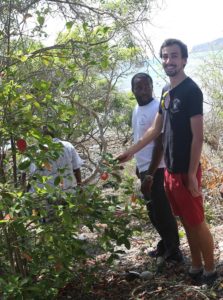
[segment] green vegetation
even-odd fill
[[[130,237],[141,230],[139,224],[130,227],[130,221],[137,219],[141,221],[146,215],[142,201],[135,192],[132,169],[122,173],[114,157],[120,147],[131,139],[130,121],[134,100],[130,94],[119,92],[116,86],[119,79],[123,77],[146,56],[138,41],[137,27],[149,20],[151,11],[158,1],[148,0],[139,1],[133,0],[68,1],[46,0],[0,0],[0,38],[1,42],[0,59],[0,246],[0,299],[53,299],[57,294],[59,289],[83,272],[90,275],[85,287],[86,289],[93,275],[86,268],[86,262],[90,259],[95,260],[95,253],[106,254],[107,263],[112,263],[126,249],[130,248]],[[75,195],[62,192],[59,187],[60,177],[55,180],[55,189],[46,185],[46,178],[42,177],[43,188],[38,188],[35,193],[28,193],[26,187],[28,182],[35,185],[35,181],[29,175],[26,182],[22,181],[24,173],[28,175],[31,163],[46,167],[49,160],[57,158],[61,150],[53,144],[50,138],[42,135],[41,130],[42,125],[47,125],[56,130],[58,136],[73,143],[86,162],[86,169],[83,189],[79,189]],[[218,115],[222,115],[221,89],[222,77],[219,58],[214,70],[210,70],[210,76],[201,77],[215,102]],[[55,29],[59,20],[63,23],[65,30],[59,33],[55,43],[49,47],[44,44],[44,40],[47,36],[47,24],[54,19]],[[83,229],[94,236],[93,241],[81,239]],[[49,202],[53,210],[49,222],[44,223],[44,219],[48,217],[47,208]]]
[[[218,153],[222,158],[223,142],[222,128],[223,126],[223,95],[222,91],[223,79],[222,65],[223,59],[223,53],[220,49],[219,51],[207,52],[202,62],[197,70],[197,75],[200,79],[201,85],[206,96],[205,99],[208,104],[209,112],[205,116],[205,141],[218,151]]]
[[[118,79],[122,76],[140,59],[141,50],[133,41],[132,26],[144,21],[153,1],[79,1],[74,3],[60,1],[2,0],[0,6],[1,71],[0,100],[0,254],[0,297],[7,299],[51,299],[57,295],[59,289],[73,278],[75,274],[84,270],[86,260],[95,256],[87,250],[92,247],[103,253],[110,253],[107,258],[110,264],[123,250],[119,246],[130,247],[129,238],[132,234],[129,223],[133,214],[131,207],[132,181],[125,181],[112,155],[108,153],[108,143],[112,134],[120,140],[120,144],[130,138],[129,123],[133,102],[130,95],[118,92],[116,85]],[[47,125],[55,129],[59,137],[73,142],[86,161],[85,186],[74,195],[62,192],[59,187],[60,177],[55,180],[55,188],[45,185],[46,178],[42,177],[43,188],[37,188],[35,193],[28,193],[26,187],[28,182],[35,185],[35,181],[28,176],[27,182],[22,181],[24,173],[28,175],[31,163],[47,167],[48,160],[57,158],[60,152],[50,138],[42,136],[41,129],[42,125]],[[55,45],[45,46],[42,39],[47,36],[47,22],[54,17],[63,20],[66,31],[59,33]],[[82,227],[96,236],[96,246],[80,238]],[[48,223],[43,222],[48,217],[47,206],[49,202],[53,210]],[[134,217],[141,213],[140,208],[134,210]]]

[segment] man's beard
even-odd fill
[[[141,97],[137,96],[139,97],[136,97],[137,101],[139,106],[143,106],[148,104],[151,100],[151,98],[149,97],[147,97],[146,101],[145,98]]]
[[[165,71],[166,75],[169,77],[175,77],[178,73],[178,71],[176,70],[174,71]]]
[[[168,67],[170,66],[165,65],[167,66],[163,65],[163,68],[165,72],[168,77],[175,77],[181,70],[180,66],[178,69],[174,64],[173,66],[174,68],[169,70]]]
[[[177,75],[178,71],[176,68],[175,68],[171,70],[169,70],[167,66],[164,66],[164,70],[167,76],[169,77],[173,77]]]

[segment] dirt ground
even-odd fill
[[[106,266],[106,255],[99,254],[94,261],[89,261],[89,270],[92,270],[96,265],[100,265],[90,282],[88,291],[83,285],[86,274],[79,274],[78,280],[76,279],[62,289],[57,299],[94,300],[123,300],[170,299],[184,300],[189,299],[223,299],[223,225],[215,226],[211,227],[215,242],[215,250],[216,264],[219,277],[212,287],[205,286],[196,286],[186,274],[190,264],[188,244],[181,228],[180,227],[181,243],[181,249],[185,257],[185,263],[176,265],[166,264],[160,267],[155,260],[148,256],[148,251],[154,248],[159,238],[151,225],[145,225],[144,230],[142,235],[131,238],[131,248],[123,255],[111,266]],[[144,279],[129,276],[129,272],[135,272],[141,274],[147,270],[149,277]]]

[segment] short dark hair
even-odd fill
[[[171,39],[166,39],[162,44],[160,48],[160,52],[159,54],[161,59],[162,57],[162,50],[165,46],[166,47],[174,45],[178,45],[180,47],[182,58],[188,58],[188,50],[186,44],[185,44],[181,41],[177,39],[175,39],[169,38]]]
[[[42,131],[43,135],[48,135],[52,137],[53,139],[55,136],[55,131],[53,127],[52,129],[52,127],[47,125],[43,125],[42,127]]]
[[[141,77],[147,78],[152,85],[153,85],[153,81],[151,76],[149,74],[141,72],[142,73],[138,73],[133,76],[131,82],[131,87],[133,91],[134,80],[137,78],[143,78]]]

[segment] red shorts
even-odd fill
[[[204,214],[203,201],[202,196],[197,197],[193,197],[187,188],[186,189],[187,174],[183,173],[175,174],[170,173],[165,169],[165,177],[164,181],[166,193],[168,197],[171,206],[174,214],[177,216],[179,216],[189,225],[196,226],[204,221]],[[197,177],[199,188],[201,187],[201,167],[199,166],[197,173]]]

